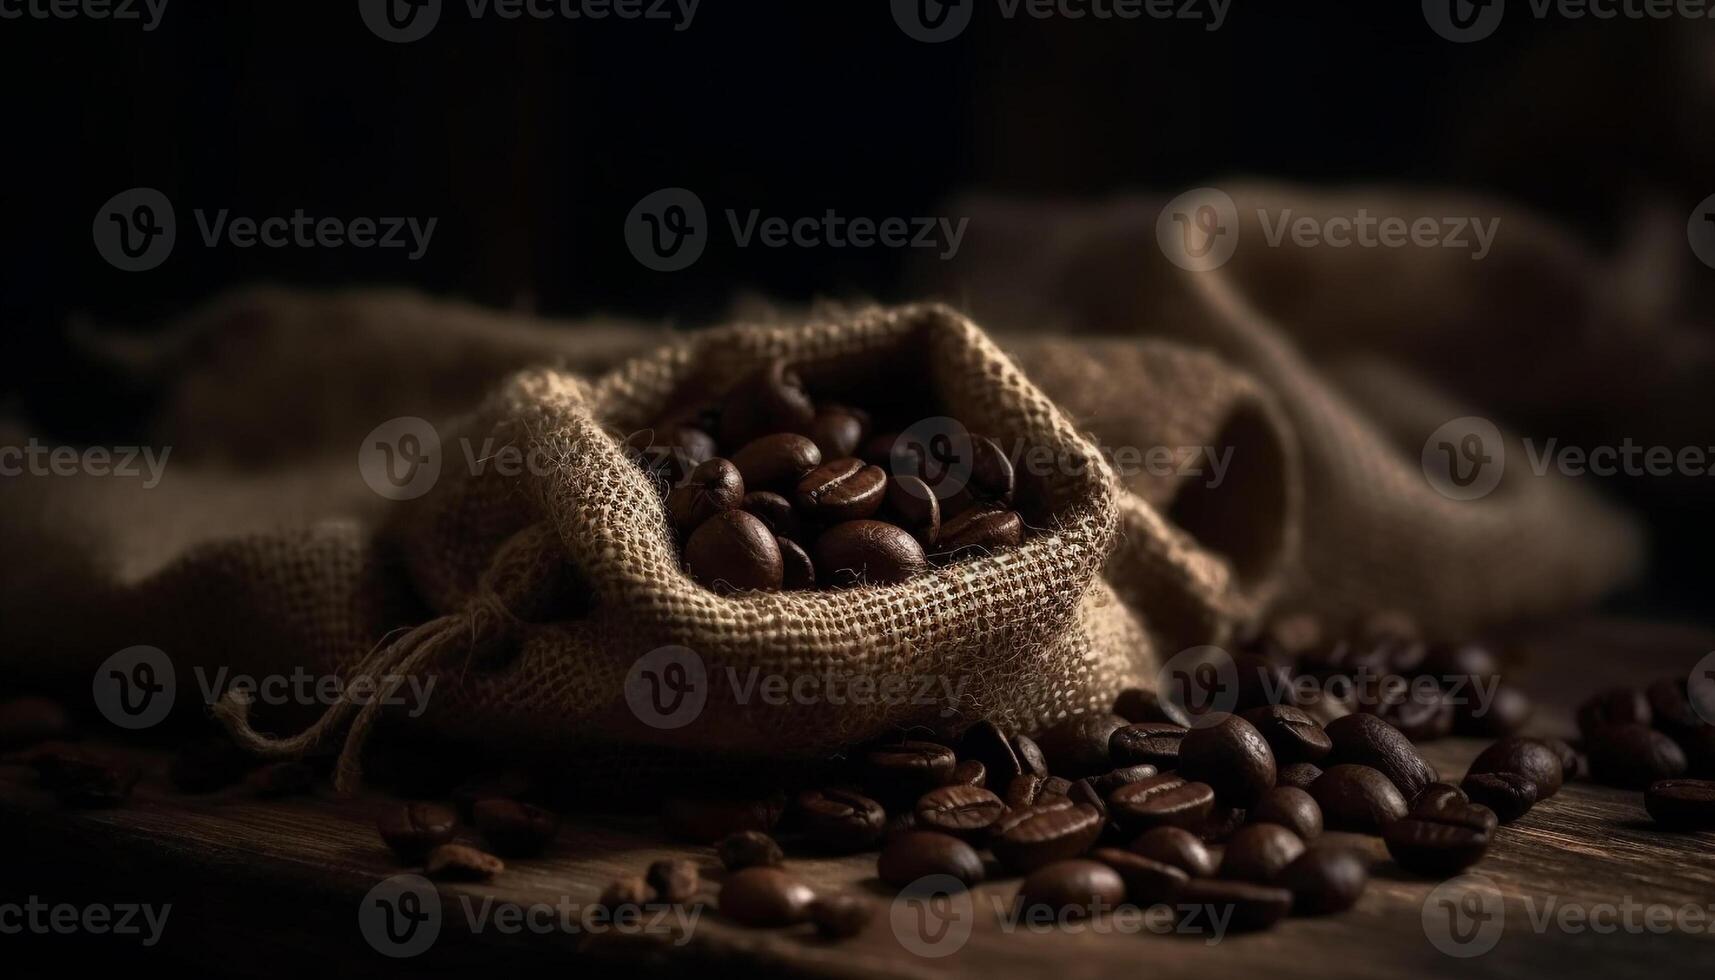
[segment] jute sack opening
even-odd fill
[[[1120,688],[1151,682],[1156,646],[1137,605],[1121,601],[1103,570],[1123,569],[1127,595],[1177,607],[1165,620],[1209,623],[1224,619],[1233,581],[1215,570],[1228,564],[1161,519],[1138,521],[1149,509],[1124,488],[1100,450],[975,325],[942,307],[909,307],[798,327],[738,327],[716,330],[642,356],[595,380],[549,369],[521,373],[441,441],[447,463],[462,459],[450,446],[515,447],[529,463],[520,471],[447,465],[433,491],[397,511],[381,534],[417,592],[440,615],[361,657],[349,672],[369,675],[435,673],[446,679],[425,720],[442,735],[490,744],[653,746],[727,758],[811,759],[893,730],[955,731],[984,716],[1030,731],[1071,713],[1104,709]],[[922,413],[949,415],[1006,443],[1045,449],[1056,465],[1022,475],[1018,505],[1034,530],[1020,547],[960,561],[901,584],[808,592],[717,595],[687,577],[664,515],[659,489],[627,452],[623,439],[676,404],[718,393],[772,357],[790,358],[813,390],[847,391],[858,378],[890,385],[921,383]],[[342,789],[356,784],[363,740],[383,709],[342,702],[296,737],[272,738],[251,728],[243,702],[230,697],[219,710],[244,745],[266,756],[293,756],[336,738],[346,739],[336,779]],[[661,683],[633,671],[639,658],[669,647],[708,693],[692,720],[669,723],[638,707],[639,685]],[[899,679],[893,692],[830,700],[828,685],[861,677]],[[755,683],[770,676],[813,679],[809,693],[764,703]],[[1249,569],[1266,579],[1276,553]]]

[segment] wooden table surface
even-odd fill
[[[1477,870],[1485,881],[1457,891],[1399,872],[1377,839],[1338,834],[1372,857],[1372,883],[1355,909],[1332,917],[1290,919],[1271,931],[1220,939],[1156,933],[1161,917],[1132,915],[1074,931],[1007,929],[993,910],[1016,890],[1016,879],[984,884],[973,892],[968,941],[943,940],[934,957],[914,953],[915,908],[895,907],[874,874],[874,856],[792,860],[796,872],[820,889],[874,895],[881,913],[864,935],[841,943],[822,942],[807,928],[756,931],[734,927],[713,911],[624,933],[497,929],[496,908],[592,904],[607,882],[665,856],[691,855],[717,874],[711,850],[667,842],[650,819],[589,816],[573,818],[546,857],[514,863],[491,884],[440,884],[441,929],[429,951],[408,959],[385,958],[363,938],[358,913],[372,887],[403,872],[374,836],[374,815],[391,801],[373,795],[342,801],[323,795],[266,803],[240,793],[190,798],[168,789],[163,756],[144,754],[149,769],[132,802],[119,810],[70,812],[57,808],[24,769],[0,767],[0,826],[13,854],[0,868],[0,904],[33,895],[46,902],[172,904],[159,944],[145,949],[135,937],[25,937],[119,964],[190,963],[224,974],[337,976],[579,966],[667,975],[739,970],[748,975],[911,976],[1110,976],[1429,977],[1599,976],[1605,978],[1711,976],[1715,961],[1715,834],[1668,834],[1652,828],[1637,793],[1575,783],[1503,831]],[[1715,636],[1696,630],[1605,620],[1530,631],[1510,677],[1540,699],[1534,731],[1570,733],[1570,705],[1599,686],[1683,672],[1715,646]],[[1498,933],[1461,918],[1464,959],[1439,950],[1426,933],[1446,917],[1443,897],[1487,913]],[[1446,778],[1457,779],[1484,743],[1454,738],[1423,747]],[[0,950],[18,942],[0,913]]]

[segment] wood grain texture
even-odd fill
[[[1709,975],[1715,952],[1715,834],[1668,834],[1652,828],[1638,794],[1574,783],[1508,828],[1477,869],[1500,895],[1504,932],[1490,951],[1466,960],[1447,956],[1426,938],[1424,908],[1437,884],[1399,871],[1377,839],[1335,834],[1372,858],[1372,883],[1357,908],[1338,916],[1290,920],[1268,933],[1228,937],[1212,945],[1195,936],[1114,933],[1112,925],[1048,931],[1005,930],[992,912],[1016,891],[1016,879],[976,888],[972,936],[954,955],[933,959],[909,952],[891,927],[889,893],[874,877],[874,856],[793,859],[793,870],[819,889],[871,895],[881,908],[875,924],[856,940],[829,944],[807,929],[758,931],[736,928],[708,909],[689,926],[667,919],[651,934],[473,931],[468,921],[498,906],[591,905],[608,882],[662,857],[688,855],[718,876],[711,850],[666,842],[651,819],[578,816],[544,858],[515,862],[490,885],[441,885],[443,928],[433,950],[412,960],[387,961],[362,941],[357,907],[373,884],[404,871],[380,845],[373,827],[385,799],[257,801],[239,792],[195,799],[167,791],[163,757],[142,752],[149,771],[133,803],[119,810],[68,813],[55,807],[24,770],[0,768],[0,829],[25,852],[11,863],[0,897],[34,894],[53,901],[170,901],[174,907],[160,947],[138,952],[115,940],[98,946],[122,960],[149,955],[247,975],[371,975],[394,970],[417,974],[588,963],[663,974],[742,969],[750,975],[807,974],[843,977],[1017,975],[1075,978],[1140,974],[1168,978],[1256,974],[1274,977],[1589,976],[1632,978]],[[1527,634],[1527,659],[1509,675],[1547,701],[1533,727],[1544,732],[1569,732],[1571,704],[1594,687],[1684,670],[1712,646],[1707,634],[1628,623],[1597,622]],[[1648,907],[1697,909],[1702,919],[1689,929],[1566,929],[1557,924],[1566,911],[1630,912],[1641,926]],[[1455,782],[1484,743],[1457,738],[1424,747],[1427,758]]]

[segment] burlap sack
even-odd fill
[[[1290,437],[1262,391],[1209,356],[1158,344],[1098,364],[1066,345],[1043,344],[1027,350],[1035,371],[1087,372],[1093,388],[1153,405],[1112,413],[1103,432],[1139,447],[1231,444],[1246,476],[1213,487],[1163,476],[1118,477],[1094,440],[975,325],[943,307],[877,309],[802,325],[722,328],[651,350],[600,376],[539,367],[514,375],[472,415],[441,430],[442,475],[428,495],[396,506],[362,499],[350,469],[327,468],[328,494],[305,527],[270,532],[211,513],[204,524],[174,510],[220,497],[238,513],[247,487],[276,509],[297,495],[250,476],[180,473],[143,501],[127,487],[75,481],[55,488],[56,505],[14,494],[32,553],[45,554],[75,536],[75,561],[5,595],[34,608],[11,645],[53,643],[53,671],[74,676],[118,646],[154,641],[188,664],[260,674],[298,669],[352,675],[434,675],[441,683],[417,730],[468,744],[605,760],[805,760],[830,756],[866,739],[902,730],[954,733],[982,716],[1032,731],[1070,713],[1103,709],[1123,686],[1150,684],[1159,652],[1217,639],[1265,606],[1296,543],[1298,477]],[[861,384],[919,393],[925,414],[946,412],[1007,443],[1049,449],[1056,465],[1021,476],[1020,508],[1035,531],[1020,548],[962,561],[896,586],[717,597],[682,572],[655,485],[624,451],[623,437],[689,395],[717,392],[769,357],[789,356],[815,389],[845,394]],[[343,744],[338,784],[355,785],[364,738],[387,711],[344,701],[317,719],[283,714],[251,718],[243,701],[227,698],[217,708],[246,746],[280,758]],[[684,727],[665,727],[627,699],[627,680],[639,657],[666,646],[692,650],[707,683],[707,705]],[[806,698],[768,704],[743,691],[756,678],[898,678],[910,696],[833,703],[818,686]],[[520,471],[466,464],[509,446],[531,463]],[[224,431],[201,443],[204,458],[234,458],[219,448]],[[313,486],[318,464],[297,459],[289,469]],[[174,534],[196,544],[175,551]]]

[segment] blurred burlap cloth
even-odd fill
[[[1192,645],[1223,642],[1281,603],[1344,617],[1380,606],[1410,609],[1447,634],[1588,603],[1629,576],[1640,558],[1633,526],[1572,482],[1512,467],[1495,493],[1476,501],[1451,501],[1432,488],[1418,462],[1424,436],[1463,409],[1380,366],[1336,374],[1309,365],[1285,329],[1254,308],[1240,270],[1196,275],[1150,267],[1154,224],[1007,211],[992,216],[996,249],[954,269],[1015,332],[992,334],[944,306],[824,310],[687,334],[622,323],[560,323],[391,292],[248,291],[217,299],[166,331],[166,341],[117,352],[166,392],[150,439],[174,450],[159,487],[110,476],[0,480],[7,560],[0,569],[0,652],[9,673],[81,690],[105,656],[136,643],[160,647],[173,658],[181,704],[200,709],[210,674],[433,675],[438,685],[420,718],[376,705],[244,706],[222,699],[218,712],[252,749],[274,757],[341,750],[340,785],[355,786],[363,738],[373,726],[494,751],[513,748],[639,775],[701,765],[825,759],[862,740],[906,729],[953,732],[986,715],[1032,731],[1069,713],[1103,709],[1123,686],[1151,684],[1159,660]],[[862,403],[866,378],[1013,446],[1040,448],[1050,465],[1021,465],[1020,508],[1034,531],[1020,548],[965,560],[897,586],[718,597],[684,575],[651,478],[628,457],[623,440],[671,406],[709,398],[773,355],[793,359],[817,393]],[[440,476],[421,498],[390,502],[365,483],[358,465],[373,429],[401,416],[435,421]],[[638,657],[667,645],[693,649],[706,675],[707,703],[692,723],[669,729],[625,696]],[[831,679],[898,677],[909,696],[760,700],[751,684],[769,675]],[[1428,283],[1368,280],[1351,302],[1387,330],[1388,297],[1458,296],[1461,267],[1448,265]],[[1044,232],[1027,244],[1000,233],[1019,218]],[[1095,325],[1108,337],[1057,336],[1044,329]],[[492,465],[509,446],[530,462],[522,470]]]

